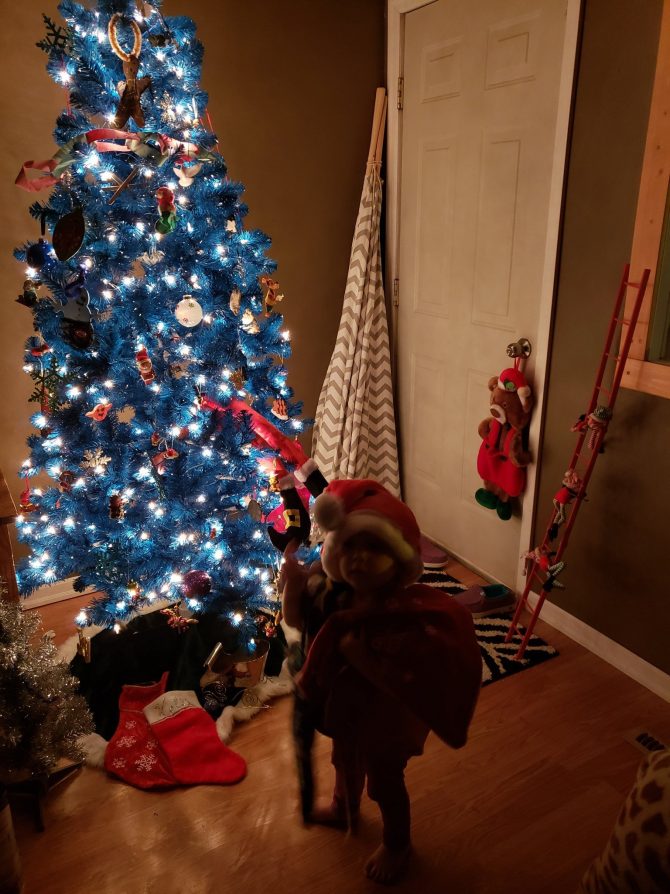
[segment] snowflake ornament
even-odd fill
[[[107,464],[111,461],[111,457],[104,454],[100,447],[93,450],[85,450],[84,457],[80,465],[86,471],[101,474],[105,472]]]

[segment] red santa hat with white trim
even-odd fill
[[[370,479],[333,481],[315,501],[314,516],[318,525],[325,533],[321,556],[322,567],[331,580],[341,581],[339,566],[342,545],[355,534],[362,532],[373,534],[386,544],[402,569],[402,581],[406,585],[416,582],[423,572],[423,564],[420,552],[420,530],[414,515],[409,508],[379,483]]]
[[[522,372],[515,367],[511,367],[502,371],[498,379],[498,386],[501,390],[511,392],[516,392],[520,400],[524,412],[528,412],[532,405],[532,401],[531,390]]]

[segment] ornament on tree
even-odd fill
[[[34,308],[37,303],[39,297],[37,293],[41,286],[41,284],[30,279],[26,279],[23,284],[23,292],[16,298],[16,302],[30,308]]]
[[[29,350],[32,357],[41,358],[46,354],[52,351],[52,348],[38,336],[32,336],[29,340]]]
[[[276,493],[280,493],[280,483],[288,474],[286,469],[279,458],[275,457],[259,462],[259,467],[262,472],[268,476],[268,487],[271,492]]]
[[[49,256],[49,244],[44,238],[40,238],[38,242],[33,244],[27,249],[26,256],[26,261],[30,267],[40,270],[47,261]]]
[[[165,462],[169,460],[175,460],[180,454],[173,448],[168,448],[165,450],[160,452],[152,457],[151,460],[152,464],[158,473],[162,475],[165,471]]]
[[[102,449],[98,447],[92,450],[88,450],[84,451],[83,458],[79,466],[86,472],[91,473],[102,474],[107,471],[106,466],[111,462],[111,458],[103,453]]]
[[[211,577],[207,572],[200,570],[192,570],[183,575],[181,586],[182,592],[185,598],[194,599],[198,599],[206,596],[211,592],[212,584]]]
[[[103,421],[107,416],[112,407],[112,402],[102,402],[97,404],[96,404],[94,408],[85,414],[85,416],[97,422]]]
[[[203,311],[201,305],[190,295],[184,295],[182,299],[177,305],[175,309],[175,315],[179,323],[188,328],[192,328],[198,325],[203,319]]]
[[[137,78],[140,62],[139,57],[142,44],[142,35],[138,24],[132,19],[127,20],[133,32],[134,38],[133,48],[130,53],[125,52],[119,44],[117,32],[118,25],[123,17],[120,13],[115,13],[111,18],[108,25],[108,34],[109,42],[114,52],[122,61],[123,72],[126,79],[125,84],[121,83],[119,87],[120,97],[113,125],[117,128],[123,128],[131,117],[139,127],[143,128],[145,124],[145,119],[141,104],[141,96],[151,83],[151,78],[148,76]]]
[[[166,186],[160,186],[156,192],[156,197],[158,201],[158,211],[160,216],[155,225],[155,230],[159,233],[164,235],[173,231],[176,226],[176,207],[174,201],[174,194],[172,190]]]
[[[202,163],[183,164],[179,166],[175,166],[173,169],[178,178],[179,184],[182,188],[187,188],[193,184],[195,176],[202,170]]]
[[[161,262],[165,258],[165,253],[157,250],[153,241],[150,251],[144,253],[139,256],[138,260],[147,266],[151,267]]]
[[[235,220],[231,218],[231,219],[227,220],[225,227],[226,232],[237,233],[237,226]]]
[[[69,28],[57,25],[51,20],[49,16],[42,14],[43,21],[46,26],[47,32],[46,37],[36,43],[36,46],[44,51],[50,56],[55,52],[60,53],[66,53],[71,51],[72,47],[72,34]]]
[[[274,306],[284,298],[283,294],[278,293],[279,283],[269,276],[265,275],[261,277],[261,284],[267,289],[264,298],[265,316],[269,318],[274,308]]]
[[[114,520],[123,520],[125,515],[124,500],[122,496],[118,494],[112,494],[109,499],[109,517]]]
[[[191,360],[185,360],[183,361],[177,361],[169,363],[169,373],[172,378],[177,379],[184,377],[187,373]]]
[[[61,471],[59,478],[59,489],[61,493],[70,493],[77,477],[75,472],[68,470]]]
[[[149,43],[154,47],[161,49],[167,46],[172,40],[171,34],[165,33],[156,33],[148,36]]]
[[[64,339],[74,347],[83,350],[89,348],[93,342],[94,334],[92,323],[92,313],[89,306],[90,298],[88,291],[85,287],[85,273],[82,268],[75,278],[65,286],[64,290],[66,295],[69,299],[62,309],[63,318],[61,324],[61,331]]]
[[[256,334],[261,330],[251,310],[248,309],[243,312],[241,323],[242,329],[249,334]]]
[[[229,380],[234,389],[239,392],[243,390],[246,381],[246,377],[243,369],[239,368],[231,373]]]
[[[282,615],[280,610],[274,613],[268,613],[264,611],[259,611],[254,618],[254,623],[257,627],[258,635],[268,639],[273,638],[276,634]]]
[[[20,500],[19,505],[20,511],[24,514],[29,514],[39,509],[38,505],[32,501],[29,476],[26,475],[25,480],[25,486],[20,495]]]
[[[167,617],[167,622],[169,627],[178,630],[179,632],[183,632],[189,628],[189,626],[198,623],[197,619],[183,617],[180,613],[181,601],[176,604],[176,607],[168,607],[160,610],[160,613]]]
[[[271,412],[279,419],[286,422],[289,418],[287,406],[285,400],[282,398],[276,398],[273,402]]]
[[[148,19],[152,13],[156,14],[160,21],[163,30],[148,37],[152,46],[162,48],[166,46],[170,43],[176,43],[173,34],[158,5],[153,3],[145,3],[144,0],[135,0],[144,19]]]
[[[148,354],[146,347],[141,346],[135,355],[136,364],[143,380],[146,385],[151,384],[155,378],[152,362]]]
[[[310,520],[309,513],[298,491],[293,475],[287,474],[277,482],[277,488],[282,498],[283,509],[281,516],[284,530],[280,531],[275,525],[268,527],[268,535],[273,545],[282,553],[293,540],[299,543],[309,543],[310,529]]]
[[[230,295],[229,304],[230,309],[235,315],[239,314],[241,300],[242,296],[240,291],[238,289],[234,289]]]
[[[108,200],[108,204],[113,204],[121,193],[131,184],[137,175],[140,168],[136,165],[131,170],[124,180],[120,182],[116,177],[112,184],[115,188]],[[127,141],[128,144],[131,141]]]
[[[49,259],[50,244],[44,238],[46,230],[46,219],[44,213],[41,216],[41,235],[37,243],[30,244],[26,252],[26,261],[29,266],[39,271]]]
[[[263,513],[262,508],[260,504],[257,500],[250,498],[247,503],[246,509],[250,517],[256,522],[261,522],[263,518]]]
[[[129,580],[126,586],[128,594],[132,601],[135,602],[141,597],[142,593],[142,589],[139,583],[135,580]]]
[[[85,222],[81,206],[76,208],[58,220],[53,232],[52,240],[54,250],[58,259],[62,262],[69,260],[79,251],[83,243],[85,235]]]
[[[59,389],[64,380],[59,372],[58,363],[55,357],[52,357],[49,366],[45,368],[40,359],[39,370],[32,369],[30,375],[36,385],[29,401],[39,401],[42,414],[46,416],[55,411],[61,406],[61,400],[59,396]]]
[[[150,442],[153,447],[157,447],[161,442],[161,438],[158,432],[154,431],[151,435]]]

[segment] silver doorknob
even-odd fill
[[[511,358],[527,358],[530,356],[532,348],[529,340],[525,338],[520,338],[519,340],[508,345],[506,349],[507,356]]]

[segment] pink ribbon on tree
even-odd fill
[[[171,156],[176,163],[192,161],[199,157],[205,160],[212,159],[212,153],[202,150],[196,144],[177,140],[159,133],[148,133],[130,132],[109,128],[97,128],[84,133],[63,145],[51,159],[39,161],[31,160],[24,162],[15,181],[16,185],[29,192],[37,192],[55,185],[63,171],[77,160],[73,150],[77,144],[82,145],[84,141],[101,153],[108,152],[133,152],[137,150],[138,145],[152,139],[157,142],[161,154],[166,159]],[[28,171],[39,171],[43,174],[32,179],[28,179]],[[114,140],[124,141],[122,143],[112,142]]]
[[[93,144],[98,152],[120,151],[125,153],[133,150],[124,144],[103,141],[110,140],[137,140],[139,136],[135,133],[106,128],[96,128],[63,145],[53,157],[47,160],[38,161],[30,160],[24,162],[19,173],[16,178],[15,184],[28,192],[38,192],[57,183],[61,172],[76,160],[72,152],[75,145],[84,139],[89,144]],[[42,175],[29,180],[27,171],[42,171]]]

